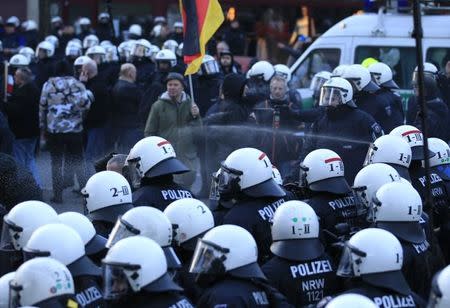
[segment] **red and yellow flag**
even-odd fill
[[[218,0],[179,0],[184,27],[184,43],[183,47],[184,61],[188,66],[184,75],[190,75],[196,73],[199,69],[206,51],[206,45],[223,22],[224,18],[223,12]]]

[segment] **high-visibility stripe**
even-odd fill
[[[328,163],[336,161],[342,161],[342,159],[338,157],[333,157],[335,158],[330,158],[325,160],[325,163]]]

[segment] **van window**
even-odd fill
[[[426,61],[434,64],[437,65],[438,69],[441,70],[445,70],[445,66],[447,61],[450,61],[450,48],[432,47],[427,49],[426,56]]]
[[[392,70],[394,79],[401,89],[408,89],[412,88],[411,84],[412,74],[416,64],[415,48],[411,47],[378,46],[357,46],[355,53],[355,63],[362,63],[367,58],[372,57],[388,65]]]
[[[327,71],[331,72],[335,67],[339,65],[341,50],[339,49],[316,49],[311,51],[301,64],[297,67],[292,76],[291,87],[296,89],[301,88],[309,88],[312,79],[315,74],[321,71]]]

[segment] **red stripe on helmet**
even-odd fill
[[[263,153],[257,158],[260,160],[264,159],[266,156],[266,155],[267,154]]]
[[[405,136],[410,134],[417,133],[421,134],[422,132],[419,130],[410,130],[412,131],[407,131],[403,133],[402,132],[402,136]]]
[[[325,163],[328,163],[336,161],[342,161],[342,159],[338,157],[333,157],[335,158],[330,158],[325,160]]]
[[[164,141],[163,141],[157,144],[157,146],[160,146],[158,147],[165,145],[170,144],[170,142],[166,140]]]

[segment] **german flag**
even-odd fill
[[[180,11],[182,15],[184,30],[184,43],[183,47],[184,61],[188,66],[186,70],[185,75],[195,74],[200,68],[204,56],[206,52],[206,44],[211,38],[223,22],[224,18],[223,12],[218,0],[179,0],[180,6]]]

